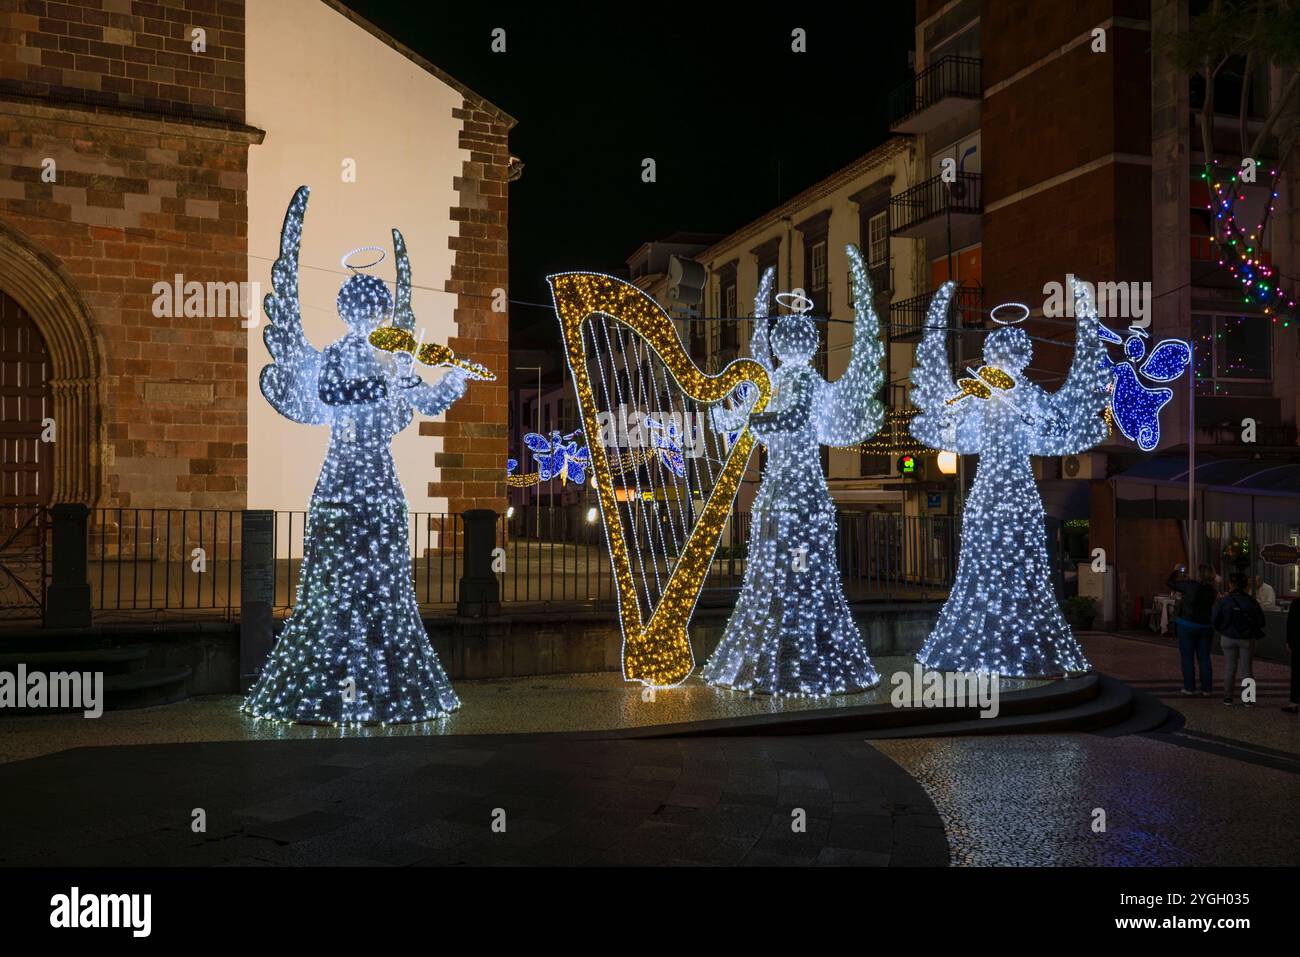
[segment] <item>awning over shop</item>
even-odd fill
[[[1090,482],[1072,479],[1041,480],[1038,484],[1046,516],[1054,519],[1065,520],[1089,518],[1091,509],[1090,500]]]
[[[1300,449],[1295,460],[1211,459],[1197,461],[1195,479],[1199,516],[1204,521],[1300,523]],[[1156,456],[1139,463],[1113,478],[1118,516],[1141,518],[1187,518],[1188,466],[1186,458],[1179,456]]]

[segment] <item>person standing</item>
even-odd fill
[[[1271,610],[1275,608],[1276,604],[1276,593],[1272,586],[1263,580],[1262,575],[1256,575],[1254,579],[1254,587],[1253,596],[1262,608]]]
[[[1264,616],[1259,604],[1249,593],[1250,581],[1246,574],[1234,574],[1231,579],[1232,590],[1215,604],[1212,617],[1213,628],[1220,633],[1225,660],[1224,704],[1230,706],[1234,703],[1238,660],[1241,665],[1240,677],[1243,681],[1253,677],[1251,667],[1255,642],[1264,634]],[[1246,706],[1252,706],[1254,701],[1246,701]]]
[[[1300,596],[1291,600],[1286,627],[1286,641],[1290,651],[1290,684],[1289,703],[1281,709],[1287,713],[1294,714],[1300,713]]]
[[[1201,696],[1207,696],[1212,690],[1211,648],[1213,635],[1212,614],[1217,596],[1214,568],[1203,563],[1198,569],[1198,580],[1185,577],[1186,566],[1180,565],[1173,569],[1167,582],[1169,587],[1183,596],[1175,623],[1178,639],[1183,682],[1182,694],[1187,697],[1197,695],[1195,665],[1199,664],[1201,683]]]

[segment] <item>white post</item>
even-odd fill
[[[1195,392],[1195,367],[1194,336],[1189,341],[1191,359],[1188,371],[1189,381],[1188,424],[1188,578],[1193,577],[1197,564],[1197,543],[1195,517],[1195,438],[1196,433],[1194,404]]]

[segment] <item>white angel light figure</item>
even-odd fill
[[[839,693],[867,689],[880,681],[844,595],[836,555],[836,514],[820,464],[819,445],[852,445],[874,436],[883,421],[883,408],[876,395],[883,382],[883,350],[870,280],[858,249],[850,244],[848,250],[856,308],[852,351],[848,369],[830,385],[809,365],[818,347],[817,327],[805,313],[788,314],[777,319],[769,339],[767,311],[775,270],[765,272],[756,299],[751,353],[771,374],[773,396],[765,411],[748,417],[749,427],[768,452],[767,466],[752,511],[752,528],[743,587],[721,641],[701,672],[709,684],[778,695]],[[741,407],[712,409],[715,428],[724,433],[740,428],[746,420],[754,389]]]
[[[299,187],[285,215],[279,256],[272,269],[273,294],[265,298],[269,324],[263,336],[274,361],[262,370],[260,384],[264,397],[285,417],[307,425],[328,424],[331,430],[328,451],[311,500],[296,606],[241,709],[254,715],[292,721],[342,723],[417,722],[439,717],[460,705],[425,631],[413,590],[406,500],[392,459],[391,439],[411,422],[414,411],[437,415],[465,393],[468,372],[453,366],[434,387],[412,374],[412,356],[402,352],[394,358],[372,347],[366,338],[391,314],[398,329],[412,327],[410,267],[400,232],[393,231],[398,270],[397,307],[383,280],[357,272],[343,283],[337,299],[338,314],[350,331],[318,354],[302,331],[297,275],[301,231],[309,190]]]
[[[921,411],[911,424],[912,435],[933,448],[979,456],[976,477],[962,517],[960,557],[955,582],[933,630],[916,658],[926,667],[945,671],[994,673],[1011,677],[1042,677],[1089,670],[1090,666],[1061,613],[1051,580],[1042,503],[1031,469],[1030,456],[1058,456],[1082,452],[1106,439],[1107,370],[1089,285],[1075,280],[1076,344],[1069,375],[1058,392],[1050,395],[1023,375],[1032,355],[1032,342],[1023,329],[1003,325],[985,338],[983,364],[955,384],[948,368],[946,312],[955,286],[945,282],[932,301],[912,378],[912,399]]]

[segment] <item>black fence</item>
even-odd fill
[[[950,55],[941,57],[932,64],[891,91],[889,102],[889,118],[891,127],[895,127],[908,118],[948,98],[978,99],[982,97],[982,60],[978,58]]]
[[[100,621],[155,616],[231,619],[238,616],[240,601],[242,512],[235,510],[190,510],[106,508],[89,511],[86,565],[93,614]],[[612,607],[616,599],[614,578],[599,512],[585,506],[515,507],[498,521],[494,563],[503,604],[585,602]],[[958,545],[955,519],[905,516],[883,512],[841,511],[838,516],[838,559],[845,588],[850,597],[931,597],[945,594],[954,573]],[[0,512],[0,618],[41,619],[52,557],[47,509]],[[408,526],[412,578],[419,604],[429,610],[455,607],[464,570],[464,523],[458,514],[411,512]],[[702,603],[730,602],[745,579],[752,522],[749,513],[734,512],[725,526],[703,587]],[[305,545],[306,512],[276,512],[275,517],[275,607],[284,614],[295,605]]]
[[[958,214],[979,214],[983,212],[982,191],[982,176],[978,173],[958,172],[952,182],[945,181],[941,175],[935,176],[890,198],[889,203],[891,235],[906,235],[910,229],[937,216],[947,213]]]
[[[0,620],[41,618],[45,606],[50,530],[47,510],[35,507],[6,505],[0,507]]]
[[[894,341],[920,341],[924,334],[929,306],[934,296],[934,290],[890,304],[890,334]],[[983,300],[983,287],[975,284],[962,284],[955,291],[950,309],[955,311],[960,325],[965,328],[978,327],[984,325]]]

